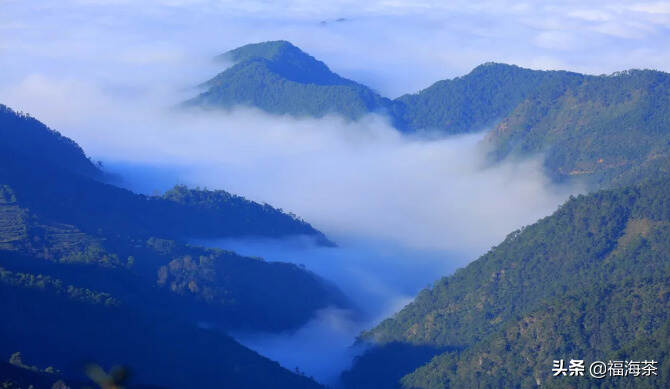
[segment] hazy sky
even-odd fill
[[[159,67],[183,61],[193,62],[245,43],[267,40],[288,39],[324,61],[341,74],[369,84],[389,96],[418,90],[439,79],[462,75],[481,62],[498,61],[544,69],[565,69],[598,74],[635,67],[670,70],[670,1],[642,2],[619,0],[529,2],[496,0],[488,1],[298,1],[126,0],[66,0],[58,1],[0,0],[0,54],[3,71],[12,74],[45,71],[45,64],[59,65],[63,72],[78,72],[81,66],[100,68],[86,70],[104,78],[107,66],[125,67],[131,65]]]

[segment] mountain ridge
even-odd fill
[[[659,358],[655,356],[638,356],[639,351],[627,347],[645,340],[670,324],[670,285],[666,279],[670,270],[667,255],[670,250],[670,177],[571,198],[554,213],[531,225],[510,233],[504,241],[470,264],[424,290],[398,313],[361,335],[361,340],[379,345],[342,377],[349,388],[401,388],[486,387],[536,387],[539,382],[549,387],[601,385],[613,385],[610,379],[600,382],[556,379],[551,376],[552,359],[573,358],[614,360],[624,355],[630,358]],[[397,350],[384,345],[405,344],[404,355],[410,355],[414,347],[433,348],[433,352],[424,356],[423,367],[406,366],[399,381],[368,384],[368,370],[378,375],[388,359],[397,358]],[[663,388],[667,385],[668,375],[647,381],[651,387]],[[670,361],[661,361],[662,369],[670,369]],[[397,375],[401,365],[388,375]]]

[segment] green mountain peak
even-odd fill
[[[186,106],[198,106],[229,109],[238,106],[248,106],[255,107],[274,114],[288,114],[294,116],[305,116],[320,117],[330,114],[337,114],[349,119],[356,119],[370,112],[390,111],[391,101],[382,97],[367,87],[342,77],[330,70],[326,64],[318,60],[287,41],[272,41],[245,45],[216,57],[217,60],[233,62],[233,65],[202,85],[208,89],[196,97],[186,102]]]
[[[275,41],[270,41],[248,44],[226,52],[215,58],[231,60],[236,63],[252,59],[260,58],[264,58],[268,60],[276,60],[283,55],[286,55],[290,53],[300,53],[308,57],[308,55],[288,41],[282,40]]]

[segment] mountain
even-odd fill
[[[82,361],[94,361],[108,367],[121,363],[128,364],[139,381],[166,387],[213,387],[222,383],[234,387],[318,388],[313,380],[290,372],[236,342],[225,333],[229,330],[283,331],[297,328],[312,318],[318,310],[331,306],[350,307],[350,303],[336,287],[300,266],[241,256],[227,250],[201,248],[187,243],[189,239],[250,236],[280,237],[294,234],[309,235],[327,245],[325,236],[297,217],[222,191],[194,190],[179,186],[161,196],[141,196],[102,182],[106,175],[88,159],[78,145],[30,117],[0,105],[0,237],[0,339],[0,357],[21,351],[39,366],[53,365],[80,382]]]
[[[369,88],[353,81],[341,77],[333,72],[322,62],[305,53],[287,41],[272,41],[260,43],[249,44],[222,54],[216,59],[220,62],[231,62],[233,65],[203,84],[207,91],[186,102],[186,106],[197,106],[227,108],[238,106],[252,106],[274,114],[286,114],[299,117],[322,117],[329,114],[337,114],[352,121],[370,112],[385,112],[391,108],[391,101],[380,96]]]
[[[342,376],[347,388],[401,388],[490,387],[502,388],[551,387],[647,387],[662,388],[670,386],[670,360],[666,359],[670,320],[670,263],[667,256],[670,251],[670,179],[665,178],[615,190],[601,191],[571,199],[552,215],[509,235],[503,242],[469,265],[420,292],[418,296],[398,313],[362,335],[360,340],[376,345]],[[660,360],[658,377],[595,380],[582,377],[552,377],[552,360],[574,358],[588,361],[605,360]],[[371,376],[387,379],[370,381]],[[424,356],[420,364],[415,358]]]
[[[581,83],[586,76],[576,73],[561,71],[539,71],[527,69],[516,66],[497,63],[486,63],[477,67],[465,76],[439,81],[417,93],[404,95],[394,100],[397,114],[409,131],[426,130],[438,131],[447,134],[469,133],[487,129],[509,114],[522,102],[537,93],[541,93],[550,96],[563,93],[569,87]]]
[[[541,90],[515,107],[513,111],[503,118],[487,136],[487,141],[492,148],[494,160],[499,160],[510,155],[544,154],[547,171],[554,179],[561,180],[579,178],[595,187],[632,184],[647,176],[651,177],[670,172],[670,79],[669,73],[647,70],[632,70],[605,76],[586,76],[581,83],[572,86],[557,94],[548,94]]]
[[[74,380],[68,377],[64,377],[61,372],[50,366],[43,369],[31,365],[26,362],[20,352],[16,352],[10,356],[9,360],[0,362],[0,386],[4,389],[62,389],[85,388],[91,387],[87,382]],[[87,375],[91,376],[92,380],[101,387],[108,387],[112,383],[122,385],[126,388],[131,389],[165,389],[159,387],[147,385],[135,385],[128,382],[130,372],[126,369],[122,367],[118,367],[111,369],[109,373],[105,372],[103,368],[98,365],[92,364],[87,367]]]
[[[58,373],[49,368],[45,371],[41,370],[36,367],[22,364],[20,357],[20,353],[15,353],[10,357],[11,363],[6,361],[0,362],[0,386],[4,389],[25,389],[29,388],[38,389],[67,389],[71,388]],[[79,383],[75,384],[79,386],[84,386]],[[72,381],[69,385],[75,385]]]
[[[237,388],[277,387],[284,388],[321,388],[313,380],[292,373],[273,362],[244,347],[220,331],[201,329],[179,317],[178,313],[158,315],[148,315],[129,306],[109,302],[109,298],[99,299],[101,292],[74,286],[54,277],[1,270],[0,295],[3,302],[0,309],[3,319],[0,326],[3,336],[0,342],[0,351],[7,356],[20,349],[32,362],[42,366],[52,363],[67,376],[77,381],[87,380],[81,373],[84,362],[93,361],[107,368],[122,363],[130,367],[135,383],[149,383],[168,388],[231,386]]]
[[[476,67],[470,74],[450,80],[443,80],[416,94],[406,95],[395,100],[395,112],[402,116],[395,121],[406,123],[407,130],[432,130],[447,134],[466,133],[490,129],[485,141],[491,148],[491,161],[496,162],[510,156],[521,157],[538,154],[544,155],[547,173],[556,181],[579,180],[594,188],[632,184],[647,176],[670,173],[670,85],[670,74],[651,70],[630,70],[607,75],[596,76],[560,71],[537,71],[504,64],[490,63]]]
[[[13,161],[13,165],[30,165],[28,167],[36,170],[55,167],[63,171],[90,177],[102,177],[102,172],[91,161],[74,141],[49,128],[45,125],[29,115],[18,113],[4,105],[0,104],[0,137],[3,141],[0,145],[1,155],[4,161]]]

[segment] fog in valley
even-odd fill
[[[348,367],[353,357],[363,350],[362,344],[352,347],[359,333],[395,312],[408,303],[420,288],[425,287],[438,275],[448,273],[454,268],[446,252],[406,249],[388,242],[375,242],[371,240],[341,239],[338,247],[317,247],[309,237],[296,237],[282,240],[262,239],[204,241],[195,242],[208,246],[224,247],[246,255],[262,256],[267,260],[287,261],[301,265],[334,282],[351,300],[353,305],[350,310],[332,308],[323,310],[309,323],[295,332],[276,334],[264,334],[239,332],[232,334],[244,344],[293,370],[297,367],[302,371],[326,383],[335,383],[340,372]]]
[[[542,174],[541,157],[490,165],[485,162],[485,148],[481,145],[482,134],[442,139],[407,137],[398,134],[381,116],[370,116],[356,123],[347,123],[336,117],[321,119],[298,119],[271,116],[255,110],[241,109],[229,113],[168,111],[150,118],[137,114],[142,131],[132,137],[136,150],[124,155],[123,145],[102,163],[129,188],[147,193],[160,193],[176,183],[226,190],[297,214],[325,233],[338,247],[319,247],[304,236],[282,240],[236,240],[198,241],[194,243],[233,250],[240,254],[296,263],[335,283],[354,303],[353,310],[326,309],[297,332],[277,334],[233,333],[237,340],[292,370],[296,368],[322,382],[331,383],[362,349],[352,346],[359,333],[400,309],[421,289],[479,256],[513,230],[550,213],[577,188],[555,186]]]

